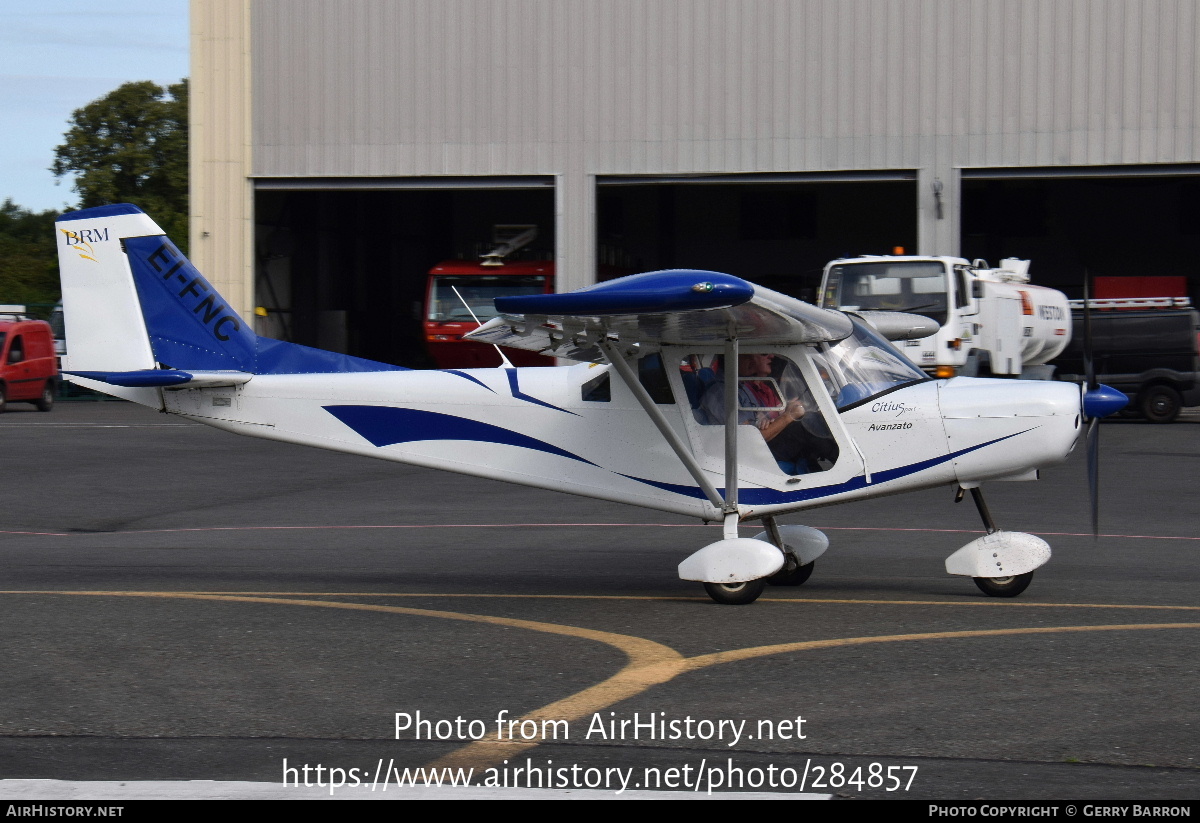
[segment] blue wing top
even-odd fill
[[[595,343],[602,338],[633,344],[680,344],[713,345],[733,336],[756,343],[785,344],[840,341],[851,333],[852,323],[843,313],[819,308],[721,272],[679,269],[644,273],[605,282],[567,293],[500,297],[495,302],[500,315],[466,336],[470,339],[584,361],[601,362],[605,361]]]

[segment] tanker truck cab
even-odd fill
[[[1071,333],[1070,311],[1065,294],[1029,283],[1029,261],[1008,258],[993,270],[985,261],[951,257],[890,255],[837,259],[826,265],[822,281],[819,306],[847,311],[896,311],[924,315],[938,324],[938,332],[927,337],[904,341],[900,348],[912,362],[933,376],[1000,376],[1049,379],[1054,368],[1044,365],[1064,350]]]

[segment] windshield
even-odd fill
[[[821,344],[818,348],[820,355],[813,355],[818,369],[834,397],[838,408],[843,409],[895,388],[930,379],[889,342],[861,321],[853,320],[854,330],[850,336],[835,344]]]
[[[883,261],[845,264],[831,267],[822,299],[822,306],[848,311],[863,310],[887,310],[917,313],[930,318],[942,326],[947,320],[947,280],[945,267],[940,261]]]
[[[475,313],[481,323],[498,316],[493,300],[500,296],[514,296],[545,293],[546,277],[537,275],[513,275],[501,276],[479,275],[440,275],[433,277],[427,319],[432,321],[453,322],[472,322],[471,312]],[[462,300],[455,293],[454,288],[461,294]],[[464,299],[471,311],[463,304]]]

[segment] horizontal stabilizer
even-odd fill
[[[195,388],[239,385],[249,381],[254,375],[245,372],[229,371],[184,371],[173,369],[149,369],[123,372],[67,371],[62,373],[66,375],[94,380],[112,385],[132,388],[165,387]]]

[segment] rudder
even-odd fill
[[[104,383],[104,391],[151,404],[155,396],[115,390],[114,386],[127,387],[177,385],[193,379],[187,372],[239,372],[247,374],[302,374],[404,370],[400,367],[254,335],[250,327],[143,211],[134,205],[122,204],[87,209],[62,215],[57,223],[68,353],[63,371]]]

